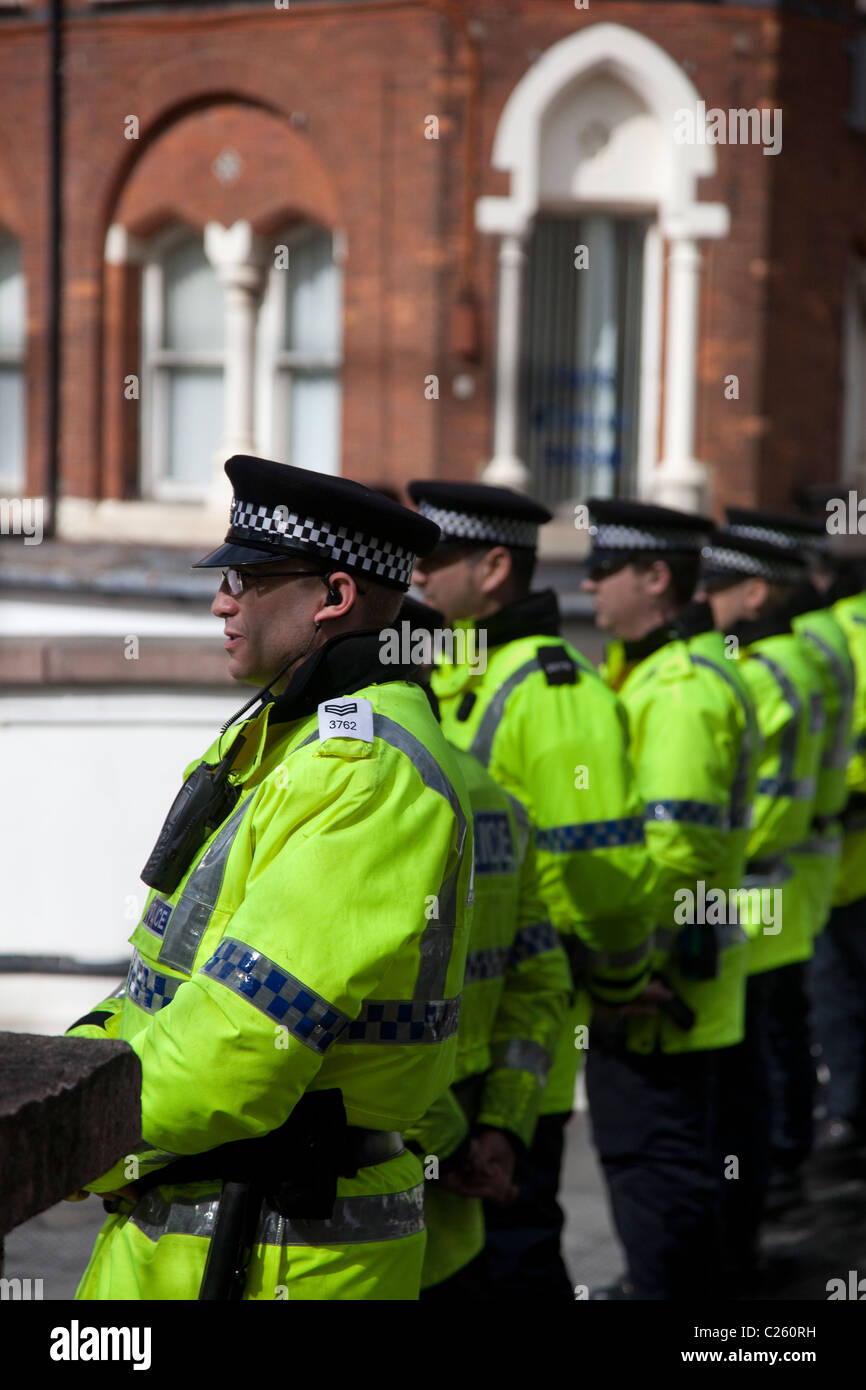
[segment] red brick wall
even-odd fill
[[[784,113],[784,152],[773,159],[756,147],[717,146],[717,173],[699,186],[699,197],[731,207],[731,237],[703,245],[696,452],[712,469],[716,503],[782,499],[793,481],[833,474],[838,456],[840,311],[845,257],[854,238],[866,236],[864,138],[844,131],[848,80],[841,28],[747,8],[594,0],[585,12],[561,0],[475,0],[451,8],[472,24],[479,62],[475,88],[464,31],[439,7],[417,3],[386,14],[372,5],[102,14],[81,3],[67,29],[66,199],[62,485],[67,495],[128,495],[136,441],[132,401],[125,419],[106,399],[133,368],[107,342],[106,316],[124,314],[122,286],[110,285],[102,259],[106,229],[120,219],[142,234],[168,219],[232,221],[247,216],[266,233],[294,214],[334,222],[347,232],[343,470],[366,481],[398,483],[419,472],[472,477],[490,454],[497,247],[486,237],[465,238],[466,151],[472,149],[471,194],[503,194],[508,180],[489,166],[493,137],[506,99],[535,56],[577,28],[603,20],[637,28],[682,64],[708,106],[781,105]],[[0,20],[0,129],[17,132],[0,150],[0,219],[22,236],[30,314],[29,490],[43,487],[45,451],[46,41],[44,26]],[[455,301],[468,267],[478,301],[481,357],[468,365],[454,350],[463,322],[455,317]],[[245,167],[237,183],[222,186],[211,172],[212,159],[228,144],[240,151]],[[454,373],[469,369],[476,379],[476,395],[460,402],[450,392]],[[124,117],[139,116],[141,140],[124,140]],[[440,116],[440,140],[424,140],[424,117]],[[439,375],[440,400],[425,400],[424,378]],[[723,380],[738,375],[740,400],[725,401]],[[306,126],[290,125],[291,112],[306,114]]]

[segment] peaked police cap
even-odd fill
[[[226,462],[225,471],[233,486],[229,528],[224,543],[193,567],[247,566],[270,563],[291,554],[319,562],[325,571],[338,569],[364,576],[389,588],[408,590],[416,557],[431,552],[439,536],[439,528],[429,520],[357,482],[251,456],[235,455]]]
[[[802,551],[787,544],[778,544],[764,538],[737,534],[731,527],[715,530],[702,552],[701,578],[708,589],[717,589],[727,587],[749,577],[759,577],[776,584],[793,585],[801,583],[807,576],[807,561]]]
[[[552,514],[547,508],[518,492],[477,483],[424,480],[413,480],[408,486],[409,494],[418,507],[420,514],[436,524],[442,530],[440,545],[467,544],[498,545],[534,551],[537,547],[538,527],[551,520]]]
[[[587,561],[589,565],[619,564],[637,555],[669,552],[699,554],[713,529],[713,521],[703,516],[632,500],[590,498],[586,504],[590,514],[590,535],[592,539],[592,549]]]
[[[766,540],[785,549],[794,550],[801,548],[814,551],[829,551],[829,537],[826,522],[799,515],[788,515],[742,508],[726,508],[727,530],[740,537]]]

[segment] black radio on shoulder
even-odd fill
[[[162,893],[173,893],[197,851],[210,833],[222,822],[235,806],[240,795],[240,786],[227,782],[230,768],[244,741],[242,736],[235,740],[230,750],[218,764],[201,763],[184,782],[167,815],[151,854],[140,876],[144,883]]]

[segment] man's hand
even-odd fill
[[[623,1017],[653,1017],[657,1015],[660,1004],[672,998],[674,993],[660,980],[653,980],[647,986],[635,999],[626,1004],[615,1006],[593,1003],[593,1016],[602,1019],[613,1019]]]
[[[512,1180],[516,1154],[506,1135],[500,1130],[488,1129],[473,1138],[467,1159],[459,1170],[442,1176],[441,1180],[446,1189],[464,1198],[485,1198],[502,1205],[510,1205],[516,1198],[518,1191]]]

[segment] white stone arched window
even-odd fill
[[[19,243],[13,236],[0,229],[0,491],[7,494],[21,493],[25,485],[26,457],[25,434],[25,392],[24,361],[26,337],[26,301],[24,276],[21,268]]]
[[[124,243],[123,256],[142,260],[141,484],[143,497],[159,500],[203,501],[223,508],[226,500],[225,459],[235,453],[258,453],[320,472],[339,473],[341,428],[342,280],[339,239],[326,229],[306,224],[274,238],[258,237],[243,219],[229,228],[210,222],[202,233],[179,227],[160,234],[145,246]]]
[[[161,500],[202,500],[209,488],[223,432],[225,350],[225,297],[214,268],[206,255],[201,232],[185,228],[174,228],[154,238],[145,250],[142,283],[141,483],[143,496]]]
[[[518,83],[504,107],[494,141],[493,166],[510,174],[510,194],[477,201],[479,229],[500,238],[494,454],[484,479],[525,486],[554,502],[594,492],[651,495],[678,506],[701,505],[706,472],[693,455],[698,269],[697,238],[725,235],[729,220],[724,206],[697,202],[696,181],[714,170],[714,150],[704,142],[678,143],[676,112],[698,110],[699,94],[680,67],[659,46],[622,24],[589,24],[545,52]],[[662,459],[657,466],[661,380],[665,380]],[[667,299],[662,297],[664,251],[668,257]],[[662,324],[667,324],[665,364],[661,362]]]
[[[267,455],[307,469],[332,474],[339,474],[341,446],[342,275],[339,239],[328,229],[306,224],[274,237],[259,324],[257,410],[261,448]]]

